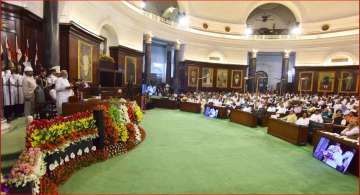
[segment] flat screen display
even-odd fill
[[[347,170],[355,154],[356,150],[352,148],[346,146],[340,143],[332,141],[325,137],[321,137],[319,142],[313,154],[314,157],[340,172],[345,173]]]
[[[207,107],[206,106],[204,114],[206,117],[213,118],[217,118],[218,114],[218,109]]]

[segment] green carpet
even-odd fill
[[[344,175],[314,159],[311,154],[312,148],[295,146],[272,136],[268,135],[265,128],[248,128],[225,120],[207,119],[203,115],[168,110],[156,109],[147,112],[144,117],[143,126],[148,134],[146,140],[134,150],[126,155],[117,157],[104,162],[92,165],[77,172],[59,189],[59,193],[71,194],[108,193],[125,194],[154,193],[158,194],[171,193],[183,194],[196,193],[219,193],[223,194],[238,193],[280,193],[297,194],[301,193],[330,194],[358,194],[358,178],[350,175]]]
[[[10,123],[12,130],[8,132],[1,135],[1,155],[11,154],[14,153],[21,152],[25,147],[26,126],[25,121],[26,123],[25,117],[23,117],[15,120]]]

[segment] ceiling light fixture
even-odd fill
[[[140,8],[144,9],[146,7],[146,3],[144,1],[140,1],[140,6],[139,4]]]
[[[182,14],[181,14],[178,21],[179,25],[184,26],[188,26],[190,22],[190,20],[188,16],[184,13]]]
[[[296,35],[298,35],[302,33],[302,31],[299,23],[297,22],[295,26],[291,29],[291,34]]]
[[[245,29],[245,34],[248,35],[252,35],[253,33],[253,32],[252,28],[248,27]]]

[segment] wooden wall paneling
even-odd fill
[[[118,73],[123,73],[121,75],[122,82],[122,86],[125,86],[125,57],[127,56],[136,58],[136,86],[140,86],[142,82],[143,63],[143,59],[144,53],[124,46],[118,45],[120,46],[116,46],[110,47],[110,56],[114,58],[115,62],[114,72],[115,71],[119,71],[116,75],[121,76]],[[117,78],[114,79],[118,80]]]
[[[334,91],[326,94],[345,94],[345,93],[340,93],[339,90],[340,80],[339,82],[341,71],[345,71],[347,70],[352,71],[356,71],[360,70],[358,65],[353,65],[355,66],[327,66],[317,67],[299,66],[295,67],[295,85],[296,89],[295,89],[299,94],[299,76],[300,72],[306,71],[310,71],[314,73],[313,87],[312,92],[301,92],[304,94],[324,94],[326,93],[320,92],[318,92],[318,86],[319,72],[335,72],[334,89]],[[355,95],[358,93],[354,92],[356,93],[347,93],[348,94]]]
[[[213,87],[202,87],[202,79],[199,83],[199,90],[206,91],[236,91],[243,92],[244,85],[245,81],[243,80],[242,84],[242,88],[239,89],[231,88],[232,75],[231,74],[232,70],[239,70],[243,71],[242,79],[244,79],[245,73],[246,73],[247,65],[222,64],[220,63],[210,63],[208,62],[194,61],[187,60],[181,63],[185,64],[184,65],[184,73],[186,74],[181,74],[179,75],[183,78],[181,79],[187,81],[183,83],[184,88],[182,89],[185,91],[192,91],[196,90],[196,87],[188,87],[187,84],[188,79],[188,75],[187,70],[188,72],[188,66],[198,66],[200,71],[199,79],[200,78],[202,77],[202,70],[204,67],[213,68]],[[226,69],[228,73],[228,75],[227,88],[217,88],[217,75],[218,69]]]
[[[92,46],[92,82],[97,85],[100,75],[98,67],[100,51],[100,44],[102,41],[101,37],[93,34],[75,23],[65,23],[60,25],[60,30],[61,34],[60,39],[60,48],[62,56],[61,57],[61,68],[65,69],[69,71],[69,78],[73,81],[78,79],[78,46],[79,40],[84,42]]]
[[[36,43],[38,46],[38,55],[39,63],[42,63],[42,54],[43,52],[42,43],[39,38],[42,32],[42,19],[36,15],[25,9],[21,7],[3,2],[1,2],[1,8],[2,12],[1,16],[2,24],[1,32],[3,48],[5,48],[5,38],[7,35],[8,39],[9,46],[12,52],[12,58],[16,60],[16,35],[18,40],[18,45],[21,50],[22,54],[24,55],[26,51],[26,40],[29,40],[29,58],[33,66],[36,64],[34,63],[35,57],[35,53]],[[22,63],[24,59],[20,59],[20,63]]]

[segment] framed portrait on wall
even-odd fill
[[[228,76],[228,70],[226,69],[218,69],[217,72],[217,78],[216,87],[221,88],[227,88]]]
[[[137,80],[136,76],[137,64],[137,59],[135,57],[129,56],[125,56],[125,66],[124,70],[125,74],[124,73],[125,84],[128,84],[129,82],[133,84],[136,84],[136,80]]]
[[[349,70],[345,71],[341,71],[340,73],[339,86],[339,92],[342,93],[354,93],[358,92],[358,81],[359,83],[358,71],[354,70]]]
[[[242,88],[242,87],[243,71],[241,70],[232,70],[231,73],[231,88],[235,88],[237,89]]]
[[[335,72],[331,71],[332,72],[319,72],[318,83],[318,92],[333,92],[334,90],[335,76]]]
[[[312,71],[302,71],[304,72],[299,72],[299,78],[298,87],[298,91],[307,92],[312,92],[313,88],[313,84],[314,72]]]
[[[92,67],[93,63],[92,62],[93,54],[93,50],[92,45],[80,40],[78,40],[78,79],[83,80],[81,81],[91,82],[93,81],[92,74],[93,76]]]
[[[212,68],[207,67],[203,67],[202,70],[202,87],[213,87],[213,75],[214,69]]]
[[[195,66],[188,66],[188,87],[198,87],[199,73],[199,67]]]

